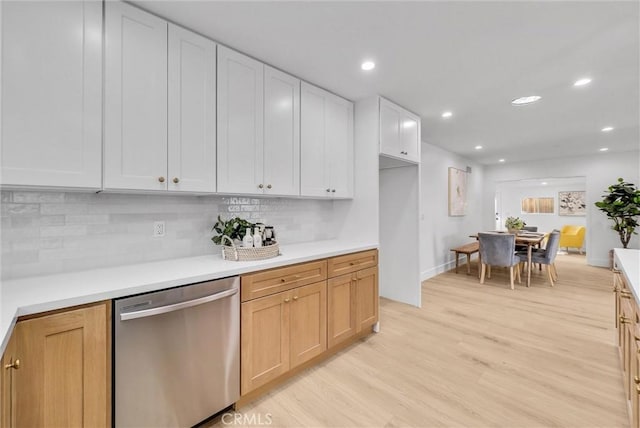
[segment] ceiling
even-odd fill
[[[134,1],[139,6],[301,78],[355,101],[376,94],[384,96],[422,116],[422,140],[484,164],[494,164],[501,158],[511,162],[637,150],[640,144],[639,99],[640,14],[638,2],[431,2],[409,1],[367,2],[361,1],[313,2]],[[533,94],[542,96],[540,102],[516,108],[509,103],[515,98]],[[377,65],[372,72],[363,72],[359,66],[364,59],[373,59]],[[591,77],[592,83],[582,87],[573,87],[573,82],[582,77]],[[452,118],[443,119],[440,114],[447,109],[453,112]],[[614,130],[605,134],[599,130],[612,125]],[[601,147],[609,148],[608,152],[598,152]]]

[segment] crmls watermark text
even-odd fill
[[[251,425],[256,426],[265,425],[267,426],[272,424],[272,415],[269,413],[263,414],[259,413],[255,414],[233,413],[224,413],[221,418],[222,423],[225,425]]]

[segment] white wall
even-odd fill
[[[454,257],[450,249],[474,240],[468,236],[482,230],[482,216],[483,210],[493,212],[493,202],[483,208],[481,198],[483,183],[483,167],[458,155],[452,153],[433,145],[423,142],[421,160],[421,256],[420,263],[421,281],[450,269],[454,264]],[[468,176],[468,196],[467,215],[458,217],[449,217],[448,212],[448,168],[453,167],[464,170],[468,166],[472,166],[472,172]]]
[[[284,244],[337,238],[332,201],[270,198],[114,194],[43,192],[5,192],[1,192],[1,228],[2,262],[0,269],[2,279],[39,275],[166,259],[219,253],[219,249],[211,241],[211,229],[219,214],[228,218],[237,216],[275,226],[278,241]],[[152,236],[153,221],[165,220],[166,236],[158,239]]]
[[[594,206],[594,202],[601,199],[608,186],[615,183],[618,177],[622,177],[627,181],[640,185],[640,151],[618,153],[601,153],[591,156],[564,158],[489,166],[485,168],[485,184],[483,190],[483,203],[485,207],[492,206],[497,184],[502,181],[541,178],[586,176],[586,195],[587,205],[586,226],[587,230],[586,234],[587,260],[588,264],[598,266],[608,266],[609,262],[608,250],[621,246],[617,233],[611,230],[611,221]],[[483,227],[488,229],[495,227],[494,213],[485,209],[483,213]],[[633,235],[629,248],[640,248],[639,237]]]
[[[560,216],[558,213],[559,209],[558,200],[558,192],[563,191],[585,191],[587,182],[583,182],[578,184],[554,186],[518,187],[500,188],[502,206],[499,211],[503,220],[509,216],[515,216],[523,219],[528,226],[537,226],[540,232],[549,232],[555,229],[560,229],[564,225],[572,224],[570,225],[586,226],[586,216]],[[554,198],[554,214],[526,214],[521,212],[521,200],[529,197],[550,197]],[[504,221],[502,221],[500,230],[504,228]]]

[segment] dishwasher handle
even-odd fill
[[[120,320],[123,321],[146,317],[173,312],[179,310],[226,298],[234,295],[238,293],[238,287],[196,299],[187,301],[154,308],[124,313],[120,313]]]

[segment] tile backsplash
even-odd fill
[[[262,198],[209,196],[108,194],[20,191],[2,191],[1,196],[1,213],[0,236],[2,255],[0,260],[1,278],[6,279],[96,268],[174,258],[213,254],[220,250],[211,242],[211,229],[219,213],[224,218],[239,216],[255,222],[260,221],[275,227],[278,241],[284,244],[336,238],[332,201],[277,198]],[[165,221],[165,237],[152,237],[154,221]]]

